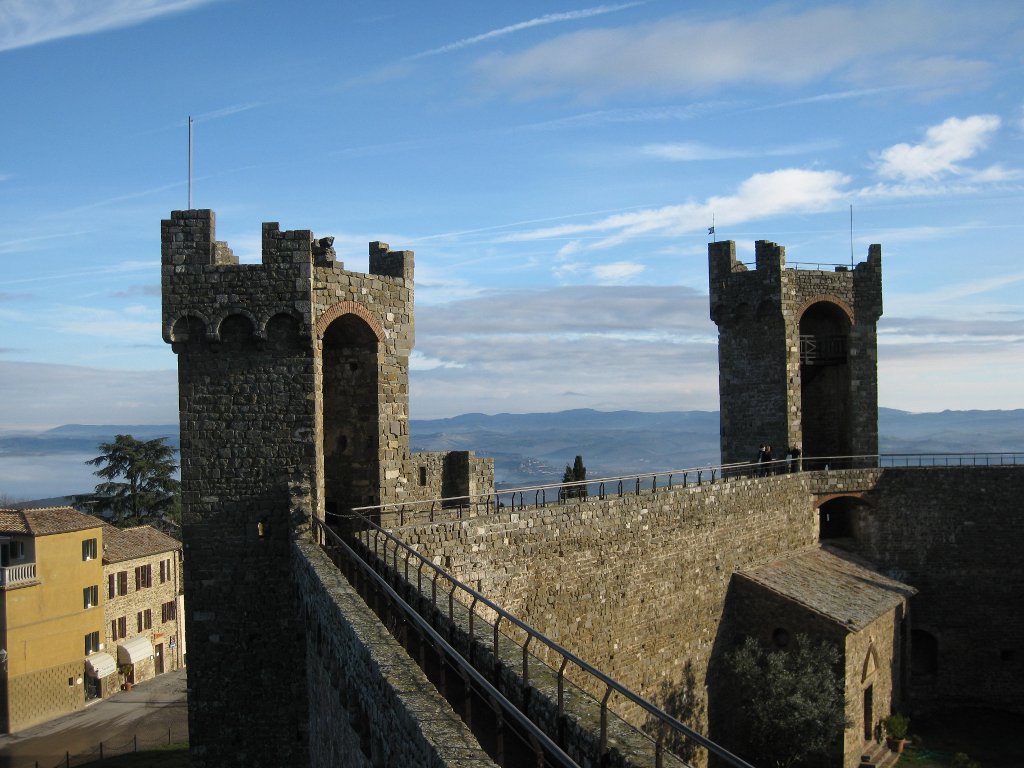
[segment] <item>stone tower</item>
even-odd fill
[[[407,498],[411,465],[408,444],[408,363],[413,344],[413,253],[371,242],[368,274],[347,271],[335,257],[332,238],[316,239],[309,230],[281,231],[276,222],[262,225],[262,264],[240,264],[226,244],[215,240],[215,214],[209,210],[174,211],[161,225],[162,253],[163,336],[178,356],[186,606],[189,634],[188,683],[192,766],[287,766],[308,764],[303,626],[295,608],[290,539],[308,526],[308,516]]]
[[[709,243],[710,315],[719,328],[719,360],[722,462],[755,461],[760,443],[773,445],[773,458],[784,458],[787,448],[801,443],[804,457],[874,455],[878,451],[876,322],[882,313],[881,270],[881,246],[870,245],[867,260],[853,267],[828,265],[829,272],[817,265],[785,266],[785,248],[768,241],[755,242],[756,268],[750,269],[736,258],[735,241]]]

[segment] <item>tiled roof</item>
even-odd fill
[[[0,510],[0,533],[37,536],[71,532],[99,527],[104,524],[94,517],[83,514],[69,507],[53,507],[47,508],[9,510],[9,509]]]
[[[781,559],[759,566],[738,572],[739,575],[842,625],[852,632],[859,631],[871,622],[917,592],[915,588],[880,574],[867,563],[857,559],[848,553],[822,547],[803,550]]]
[[[104,549],[103,558],[104,563],[119,562],[177,550],[183,546],[180,542],[148,525],[125,529],[120,529],[104,523],[103,528]]]

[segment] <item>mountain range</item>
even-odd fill
[[[653,413],[630,411],[605,412],[583,409],[549,413],[505,414],[489,415],[474,413],[443,419],[409,421],[412,451],[473,450],[477,455],[494,457],[496,482],[501,486],[557,482],[577,454],[583,457],[589,478],[673,470],[717,463],[719,459],[719,414],[715,411],[681,411]],[[0,495],[16,498],[52,497],[91,490],[97,481],[85,460],[99,454],[98,443],[111,441],[116,434],[129,434],[144,440],[166,436],[171,445],[178,447],[178,425],[65,425],[44,431],[0,433]],[[1005,411],[968,410],[919,413],[879,408],[880,453],[967,453],[1024,451],[1024,409]]]

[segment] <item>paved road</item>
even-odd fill
[[[79,711],[11,735],[0,735],[0,768],[33,768],[38,763],[39,768],[53,768],[65,765],[65,754],[70,753],[72,766],[99,758],[99,744],[103,742],[105,755],[130,751],[133,737],[137,737],[140,750],[167,743],[169,728],[173,742],[186,742],[188,738],[185,672],[182,668],[136,686],[130,691],[121,691],[110,698],[90,705]]]

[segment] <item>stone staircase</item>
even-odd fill
[[[890,750],[884,741],[880,743],[872,740],[866,743],[860,761],[860,768],[890,768],[898,762],[900,755]]]

